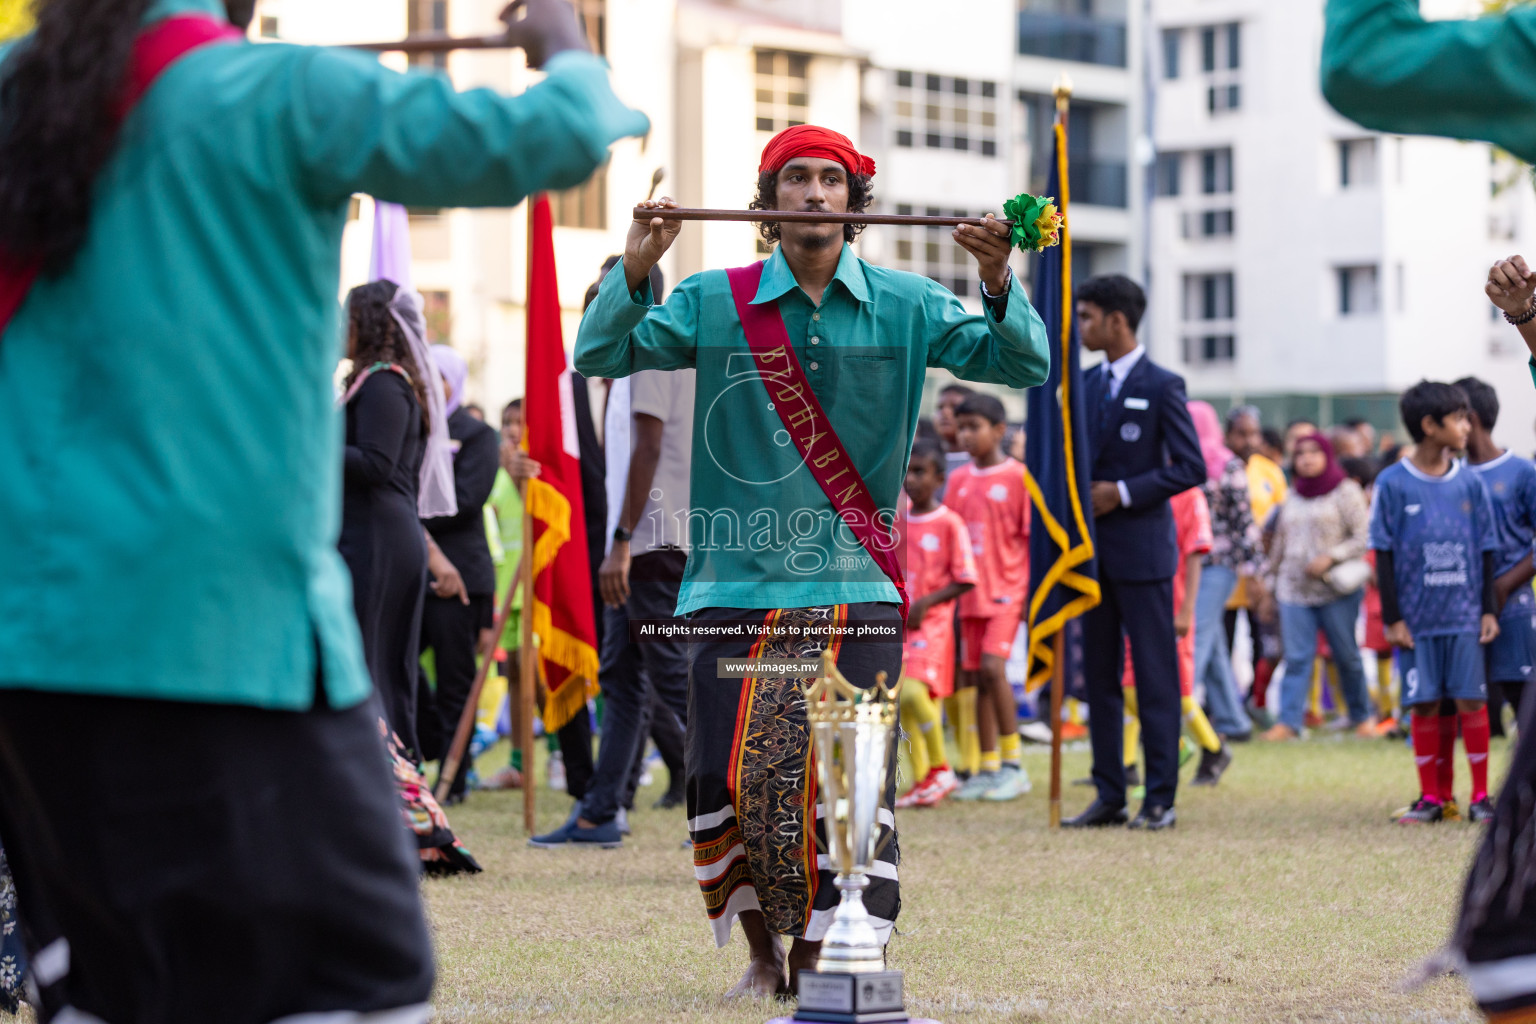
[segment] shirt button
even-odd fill
[[[818,345],[820,340],[818,336],[814,336],[810,338],[811,345]]]
[[[813,361],[809,364],[809,368],[814,371],[819,369],[819,364]]]
[[[812,319],[819,322],[821,318],[819,312],[813,314]]]

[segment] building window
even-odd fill
[[[1155,169],[1155,195],[1165,197],[1175,197],[1181,194],[1181,175],[1184,153],[1172,152],[1174,153],[1159,153],[1156,158]]]
[[[1200,155],[1202,179],[1202,192],[1207,195],[1232,193],[1233,189],[1233,171],[1232,150],[1228,148],[1201,151]]]
[[[774,133],[789,127],[805,124],[808,118],[808,67],[810,58],[806,54],[761,50],[756,52],[756,129],[760,132]]]
[[[1340,316],[1360,316],[1376,314],[1379,309],[1378,270],[1375,265],[1336,268],[1338,298],[1338,308]]]
[[[933,75],[917,75],[909,71],[896,71],[895,76],[893,119],[896,145],[903,148],[929,148],[973,152],[990,158],[997,155],[997,82]]]
[[[1234,275],[1230,272],[1223,273],[1189,274],[1184,276],[1184,321],[1232,320],[1235,316],[1235,300]]]
[[[1162,30],[1163,72],[1163,77],[1168,80],[1177,80],[1180,75],[1180,54],[1183,36],[1183,29],[1173,28]]]
[[[448,0],[408,0],[408,35],[447,33],[448,28]],[[408,61],[411,67],[445,71],[447,67],[447,53],[442,53],[411,54]]]
[[[1344,189],[1374,186],[1377,181],[1377,146],[1375,138],[1338,141],[1339,188]]]
[[[574,5],[585,29],[592,52],[598,55],[606,55],[606,12],[607,0],[575,0]]]
[[[1239,22],[1224,25],[1203,27],[1200,31],[1202,71],[1206,73],[1213,73],[1220,69],[1236,70],[1241,66],[1240,55],[1241,26]]]
[[[1228,84],[1208,87],[1207,94],[1207,100],[1208,112],[1213,115],[1224,112],[1241,109],[1241,87],[1239,83]]]
[[[279,38],[279,20],[276,16],[264,15],[259,18],[259,37],[265,39],[275,39]]]
[[[962,297],[976,294],[977,271],[974,259],[961,247],[955,243],[950,228],[911,226],[890,227],[894,257],[892,264],[896,269],[907,270],[930,278]],[[922,211],[925,215],[965,217],[974,215],[963,210],[945,210],[935,207],[927,207]],[[895,213],[911,216],[915,211],[912,204],[897,204]]]
[[[550,194],[553,221],[556,226],[600,230],[605,230],[607,226],[606,194],[607,190],[607,167],[599,169],[584,183],[574,188]]]
[[[1207,238],[1230,237],[1234,232],[1234,212],[1229,209],[1218,209],[1185,213],[1183,223],[1183,233],[1185,238]]]
[[[1235,337],[1229,334],[1220,335],[1186,336],[1183,340],[1183,351],[1184,361],[1189,364],[1206,363],[1229,363],[1235,361]]]

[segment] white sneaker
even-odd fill
[[[954,799],[962,801],[973,801],[981,799],[984,794],[997,784],[998,778],[998,773],[986,771],[976,773],[963,783],[959,789],[953,794]]]
[[[1018,735],[1026,742],[1042,744],[1049,744],[1052,739],[1052,730],[1048,724],[1038,720],[1021,723],[1018,728]]]
[[[998,773],[996,784],[981,795],[980,799],[996,802],[1011,801],[1031,791],[1032,785],[1027,772],[1021,767],[1004,765]]]
[[[557,752],[551,755],[547,768],[548,784],[550,789],[558,791],[565,791],[567,783],[566,775],[562,755]]]

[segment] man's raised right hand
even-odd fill
[[[575,11],[567,0],[514,0],[502,12],[499,18],[507,24],[509,39],[524,50],[528,67],[539,69],[557,53],[573,50],[590,52],[587,37],[576,17]]]
[[[675,241],[683,222],[656,216],[647,221],[634,220],[627,235],[624,256],[624,264],[628,289],[632,294],[647,280],[650,271]],[[676,201],[668,196],[643,202],[637,206],[659,211],[680,206]]]

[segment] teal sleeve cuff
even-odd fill
[[[1528,367],[1532,376],[1533,385],[1536,385],[1536,356],[1532,356],[1528,361]]]

